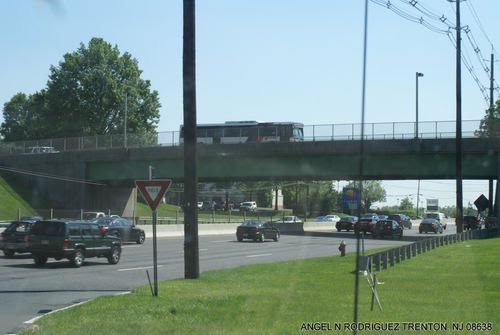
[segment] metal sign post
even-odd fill
[[[155,208],[152,212],[152,221],[153,243],[153,273],[154,289],[153,294],[154,296],[158,296],[158,281],[157,260],[157,233],[156,229],[157,221],[157,211]]]
[[[153,279],[154,283],[153,296],[158,296],[158,283],[157,260],[157,233],[156,229],[157,221],[157,207],[166,192],[171,184],[171,180],[136,180],[136,184],[138,189],[150,207],[152,211],[152,220],[153,242]]]

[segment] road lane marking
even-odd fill
[[[248,255],[245,257],[250,258],[261,257],[272,256],[272,254],[257,254],[255,255]]]
[[[121,272],[124,271],[130,271],[141,270],[150,269],[154,267],[152,266],[149,266],[145,267],[129,268],[119,269],[115,271]],[[159,265],[156,267],[160,268],[158,267],[163,267],[163,265]]]

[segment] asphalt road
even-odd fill
[[[116,265],[108,265],[106,258],[89,258],[81,268],[72,268],[66,260],[57,261],[51,260],[42,268],[35,267],[29,254],[17,255],[13,258],[0,257],[0,334],[14,334],[23,326],[24,322],[51,311],[99,296],[124,293],[136,286],[147,284],[146,269],[153,276],[153,260],[152,242],[149,238],[144,245],[128,244],[124,246],[120,262]],[[346,241],[348,253],[355,252],[356,242],[353,232],[312,232],[301,235],[282,235],[279,243],[269,240],[263,243],[250,241],[237,242],[234,235],[220,235],[200,236],[199,247],[200,271],[235,267],[247,264],[281,261],[339,254],[338,247],[342,239]],[[183,237],[158,238],[158,280],[165,280],[184,277]],[[403,240],[375,239],[368,237],[365,241],[365,249],[402,245],[427,236],[418,234],[415,229],[406,231]],[[445,234],[455,233],[455,227],[449,225]]]

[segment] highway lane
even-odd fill
[[[120,263],[110,266],[104,258],[89,258],[81,268],[72,268],[66,260],[57,261],[51,260],[42,268],[35,267],[30,255],[17,255],[13,258],[0,257],[0,334],[15,333],[25,321],[63,307],[99,296],[126,292],[136,286],[147,284],[146,270],[152,275],[153,271],[152,242],[150,238],[144,245],[128,244],[124,246]],[[222,235],[200,236],[199,251],[201,272],[217,269],[237,267],[241,265],[325,256],[339,255],[338,247],[341,240],[346,240],[348,253],[356,251],[356,242],[353,233],[328,231],[328,232],[312,232],[301,235],[282,235],[279,243],[269,240],[263,243],[250,241],[237,242],[234,235]],[[158,280],[166,280],[184,277],[183,237],[158,238]],[[401,240],[365,238],[365,250],[406,244],[418,238],[429,237],[418,233],[414,230],[405,230],[405,237]],[[450,226],[446,233],[454,233],[454,226]]]

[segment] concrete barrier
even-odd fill
[[[306,222],[306,223],[279,224],[278,227],[281,233],[302,233],[308,231],[333,231],[335,226],[331,223],[326,223],[318,222],[310,223]],[[223,224],[198,224],[198,235],[213,235],[232,234],[236,234],[236,228],[242,223],[227,223]],[[184,224],[157,224],[157,237],[163,237],[184,236]],[[147,237],[152,238],[152,225],[148,224],[149,225],[137,225],[137,227],[143,229],[145,232]]]

